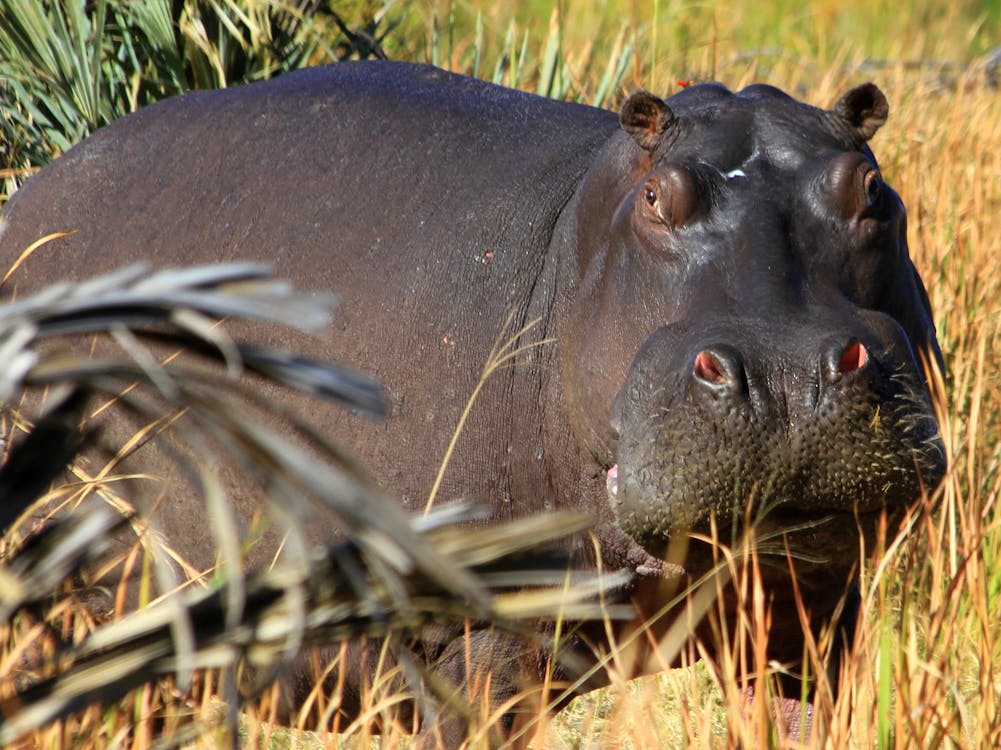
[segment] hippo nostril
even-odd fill
[[[852,339],[846,344],[836,343],[829,347],[826,354],[823,358],[823,368],[825,382],[834,383],[845,377],[860,373],[868,367],[871,358],[868,350],[865,345],[856,339]]]
[[[694,366],[695,374],[703,380],[714,383],[719,383],[724,381],[725,377],[722,367],[717,358],[711,353],[707,351],[702,351],[696,356]]]
[[[851,341],[844,349],[841,354],[838,365],[838,372],[843,375],[849,373],[854,372],[865,366],[868,361],[868,354],[864,345],[858,341]]]
[[[693,371],[695,376],[701,381],[707,384],[728,388],[735,391],[740,389],[743,381],[743,370],[741,360],[737,354],[722,348],[701,350],[694,358]]]

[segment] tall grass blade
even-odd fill
[[[607,101],[613,93],[621,84],[627,70],[632,61],[634,50],[634,41],[625,42],[626,32],[624,28],[619,34],[614,45],[602,78],[592,98],[592,104],[599,107],[605,106]]]
[[[558,6],[553,9],[550,19],[549,31],[539,65],[539,75],[536,93],[543,96],[559,98],[557,92],[561,89],[560,70],[562,63],[561,20]]]

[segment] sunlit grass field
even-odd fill
[[[552,720],[541,715],[529,731],[537,747],[846,747],[987,748],[1001,746],[1001,472],[1001,7],[998,3],[826,0],[804,7],[784,0],[732,4],[566,0],[562,2],[485,3],[474,1],[393,4],[376,28],[388,57],[428,62],[546,95],[614,108],[637,86],[668,95],[683,81],[714,79],[736,89],[754,81],[774,84],[816,105],[831,106],[849,87],[867,80],[876,82],[890,99],[890,119],[870,143],[888,182],[900,193],[908,210],[910,252],[928,288],[946,361],[940,420],[951,468],[941,490],[909,516],[909,535],[888,528],[885,546],[868,558],[860,575],[864,609],[852,659],[838,679],[837,697],[828,685],[819,691],[812,735],[798,741],[779,738],[760,703],[749,709],[732,671],[699,665],[624,684],[612,671],[612,687],[579,698]],[[177,720],[170,715],[156,726],[147,717],[177,696],[171,684],[160,683],[111,708],[94,709],[23,739],[23,747],[146,747]],[[408,736],[393,729],[373,740],[371,722],[342,727],[340,736],[270,730],[274,698],[270,694],[243,715],[240,742],[264,747],[409,746]],[[178,705],[209,720],[221,714],[218,682],[208,675]],[[0,676],[12,674],[27,643],[43,633],[14,625],[3,630]],[[336,26],[322,17],[308,32],[323,40],[309,55],[310,64],[327,63],[336,53]],[[340,14],[355,29],[382,9],[378,3],[347,3]],[[88,627],[83,613],[68,609],[57,619],[65,634]],[[379,716],[391,700],[375,693],[369,718]],[[10,164],[5,178],[22,179],[31,165]],[[767,635],[761,620],[746,624],[749,639]],[[225,739],[211,730],[197,741],[210,748]]]

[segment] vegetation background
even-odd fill
[[[873,79],[891,100],[891,119],[871,143],[883,170],[908,205],[910,250],[929,290],[947,364],[940,420],[952,467],[942,490],[913,516],[907,540],[892,536],[861,571],[864,612],[853,661],[841,676],[838,698],[822,691],[809,747],[1001,747],[1001,473],[1001,355],[1001,2],[964,0],[820,0],[807,6],[788,0],[719,3],[660,0],[529,0],[509,3],[433,0],[406,3],[237,0],[90,0],[0,0],[0,174],[7,194],[34,170],[93,130],[130,110],[191,88],[233,85],[351,56],[376,56],[428,62],[545,95],[614,108],[636,86],[671,94],[682,81],[716,79],[735,89],[755,80],[774,84],[816,105],[829,106],[851,85]],[[613,688],[581,698],[540,731],[538,747],[763,746],[780,743],[765,715],[746,711],[733,675],[701,666],[626,685],[613,677]],[[152,737],[144,722],[162,695],[148,690],[106,712],[93,712],[28,738],[33,746],[145,746]],[[19,649],[17,635],[9,632],[0,660],[0,675],[8,674]],[[210,712],[212,680],[189,703]],[[368,746],[368,732],[359,728],[337,742]],[[388,735],[382,746],[406,745],[406,738]],[[306,743],[295,735],[282,743]]]

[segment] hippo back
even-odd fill
[[[393,415],[383,424],[373,424],[334,408],[310,407],[310,416],[330,439],[345,446],[412,508],[423,508],[451,437],[495,342],[541,317],[527,336],[532,341],[544,340],[555,288],[552,269],[543,274],[553,228],[598,148],[618,126],[613,113],[527,95],[418,64],[346,63],[289,74],[273,81],[220,91],[198,92],[157,104],[103,128],[30,179],[5,207],[0,222],[0,254],[8,267],[34,240],[54,232],[75,232],[41,246],[7,284],[7,293],[21,294],[61,279],[81,279],[143,258],[161,266],[245,259],[265,260],[303,289],[333,289],[342,299],[333,329],[319,341],[257,331],[265,341],[356,365],[381,379],[391,399]],[[540,477],[549,461],[564,465],[566,457],[544,456],[538,426],[524,440],[521,426],[541,423],[536,372],[517,366],[492,375],[472,412],[438,495],[494,502],[500,515],[528,512],[533,507],[512,507],[511,497],[520,497],[542,509],[557,502]],[[211,561],[212,542],[198,517],[184,511],[167,516],[165,530],[201,563]],[[511,470],[516,465],[540,468],[537,473]],[[549,357],[544,347],[525,356]]]

